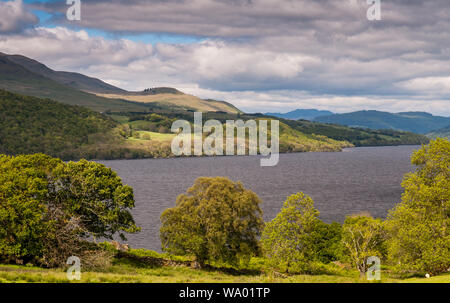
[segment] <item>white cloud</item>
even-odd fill
[[[0,33],[14,33],[19,32],[26,28],[34,25],[38,23],[38,18],[30,12],[26,10],[21,0],[13,0],[15,1],[0,2]]]
[[[441,94],[446,95],[450,95],[450,77],[424,77],[422,78],[416,78],[400,82],[396,84],[400,87],[413,91],[420,92],[426,94],[439,95]]]

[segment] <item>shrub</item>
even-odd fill
[[[258,239],[263,225],[262,212],[259,206],[260,200],[255,193],[244,188],[240,182],[233,182],[227,178],[219,177],[212,178],[202,177],[197,179],[192,187],[184,194],[178,196],[175,207],[168,209],[161,214],[162,225],[160,231],[160,236],[163,250],[178,255],[194,255],[199,263],[203,264],[207,261],[222,262],[234,265],[243,259],[247,259],[251,256],[259,253]]]

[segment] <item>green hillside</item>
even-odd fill
[[[78,106],[71,106],[47,99],[24,96],[0,90],[0,153],[14,155],[36,153],[41,152],[67,160],[83,158],[92,159],[148,158],[159,157],[171,157],[171,139],[176,136],[169,131],[174,120],[181,118],[191,118],[189,113],[170,114],[173,116],[158,114],[129,114],[125,116],[111,115],[114,120],[106,115]],[[312,134],[305,134],[280,122],[280,152],[339,151],[343,148],[352,146],[350,143]],[[208,114],[230,118],[231,115],[223,113]]]
[[[446,127],[432,132],[427,134],[427,137],[432,138],[434,138],[433,139],[438,137],[445,138],[450,138],[450,125]]]
[[[391,113],[371,110],[367,111],[359,111],[350,113],[321,116],[314,119],[314,121],[325,123],[329,123],[354,127],[357,127],[373,129],[388,129],[412,132],[421,134],[425,134],[438,129],[448,126],[450,123],[450,117],[446,117],[434,116],[428,113],[420,112]]]
[[[101,133],[106,133],[116,127],[117,123],[111,119],[99,113],[81,107],[65,105],[51,100],[18,95],[0,89],[0,153],[9,154],[26,154],[42,152],[65,158],[71,158],[73,152],[85,144],[89,144],[90,136]]]
[[[320,123],[303,120],[293,121],[295,120],[282,120],[287,124],[293,128],[304,133],[322,135],[340,141],[344,140],[349,142],[356,146],[381,146],[404,145],[415,145],[426,144],[429,140],[426,136],[409,132],[390,130],[374,130],[358,128],[353,128],[341,125]]]

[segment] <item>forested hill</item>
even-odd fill
[[[70,154],[84,144],[87,144],[91,135],[107,132],[115,127],[117,123],[111,119],[101,114],[82,107],[66,105],[47,99],[42,99],[24,96],[8,92],[4,90],[0,90],[0,153],[11,154],[26,154],[43,152],[64,158],[71,158]]]

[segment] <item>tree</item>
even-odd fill
[[[123,185],[119,177],[111,170],[100,164],[86,161],[64,163],[60,160],[41,154],[12,157],[0,156],[0,259],[8,261],[23,260],[33,260],[49,266],[60,265],[64,261],[63,257],[67,254],[80,251],[81,245],[89,236],[111,238],[114,234],[124,232],[135,232],[139,230],[135,225],[129,211],[134,205],[132,188]]]
[[[368,215],[355,215],[353,216],[348,216],[344,222],[342,229],[342,241],[346,255],[348,256],[353,264],[359,271],[361,275],[365,274],[368,266],[367,261],[369,257],[375,256],[381,259],[384,257],[384,249],[383,247],[385,235],[381,219],[375,219]]]
[[[450,213],[450,143],[448,139],[441,139],[437,138],[415,152],[411,158],[411,163],[417,167],[416,171],[406,175],[402,183],[404,190],[401,203],[396,206],[389,214],[387,224],[390,237],[388,241],[389,258],[399,271],[423,271],[431,273],[438,273],[446,271],[450,266],[450,237],[448,232],[450,221],[449,217]]]
[[[258,240],[263,226],[262,212],[259,206],[261,202],[257,195],[250,190],[245,189],[240,182],[235,182],[223,177],[202,177],[197,179],[192,187],[188,189],[187,193],[178,196],[175,207],[168,209],[161,214],[162,225],[160,231],[160,236],[163,250],[177,255],[194,255],[199,263],[203,264],[207,261],[225,262],[233,265],[249,256],[259,254]]]
[[[45,204],[48,194],[48,188],[49,184],[46,172],[53,170],[56,166],[61,164],[61,161],[42,154],[31,156],[25,156],[9,157],[4,155],[0,155],[0,259],[8,262],[19,260],[25,256],[32,256],[39,255],[43,248],[42,238],[51,227],[51,222],[45,220],[45,216],[46,208]]]
[[[343,250],[341,239],[342,239],[342,225],[336,222],[329,224],[319,220],[312,233],[312,238],[315,240],[313,245],[316,257],[317,260],[323,263],[327,263],[341,259]]]
[[[301,271],[305,269],[308,262],[316,259],[316,251],[315,247],[316,238],[314,234],[315,229],[321,221],[318,219],[319,211],[315,209],[313,200],[302,192],[289,196],[285,202],[280,212],[273,220],[266,224],[261,239],[263,251],[272,265],[287,271]]]
[[[69,162],[63,165],[59,165],[54,171],[54,181],[56,186],[52,188],[51,198],[57,204],[61,205],[67,213],[80,218],[82,226],[87,230],[86,236],[102,237],[112,239],[114,234],[118,233],[122,239],[126,239],[123,232],[134,233],[139,231],[129,210],[134,207],[134,200],[133,189],[129,186],[123,185],[119,176],[113,171],[102,164],[84,160],[77,162]]]

